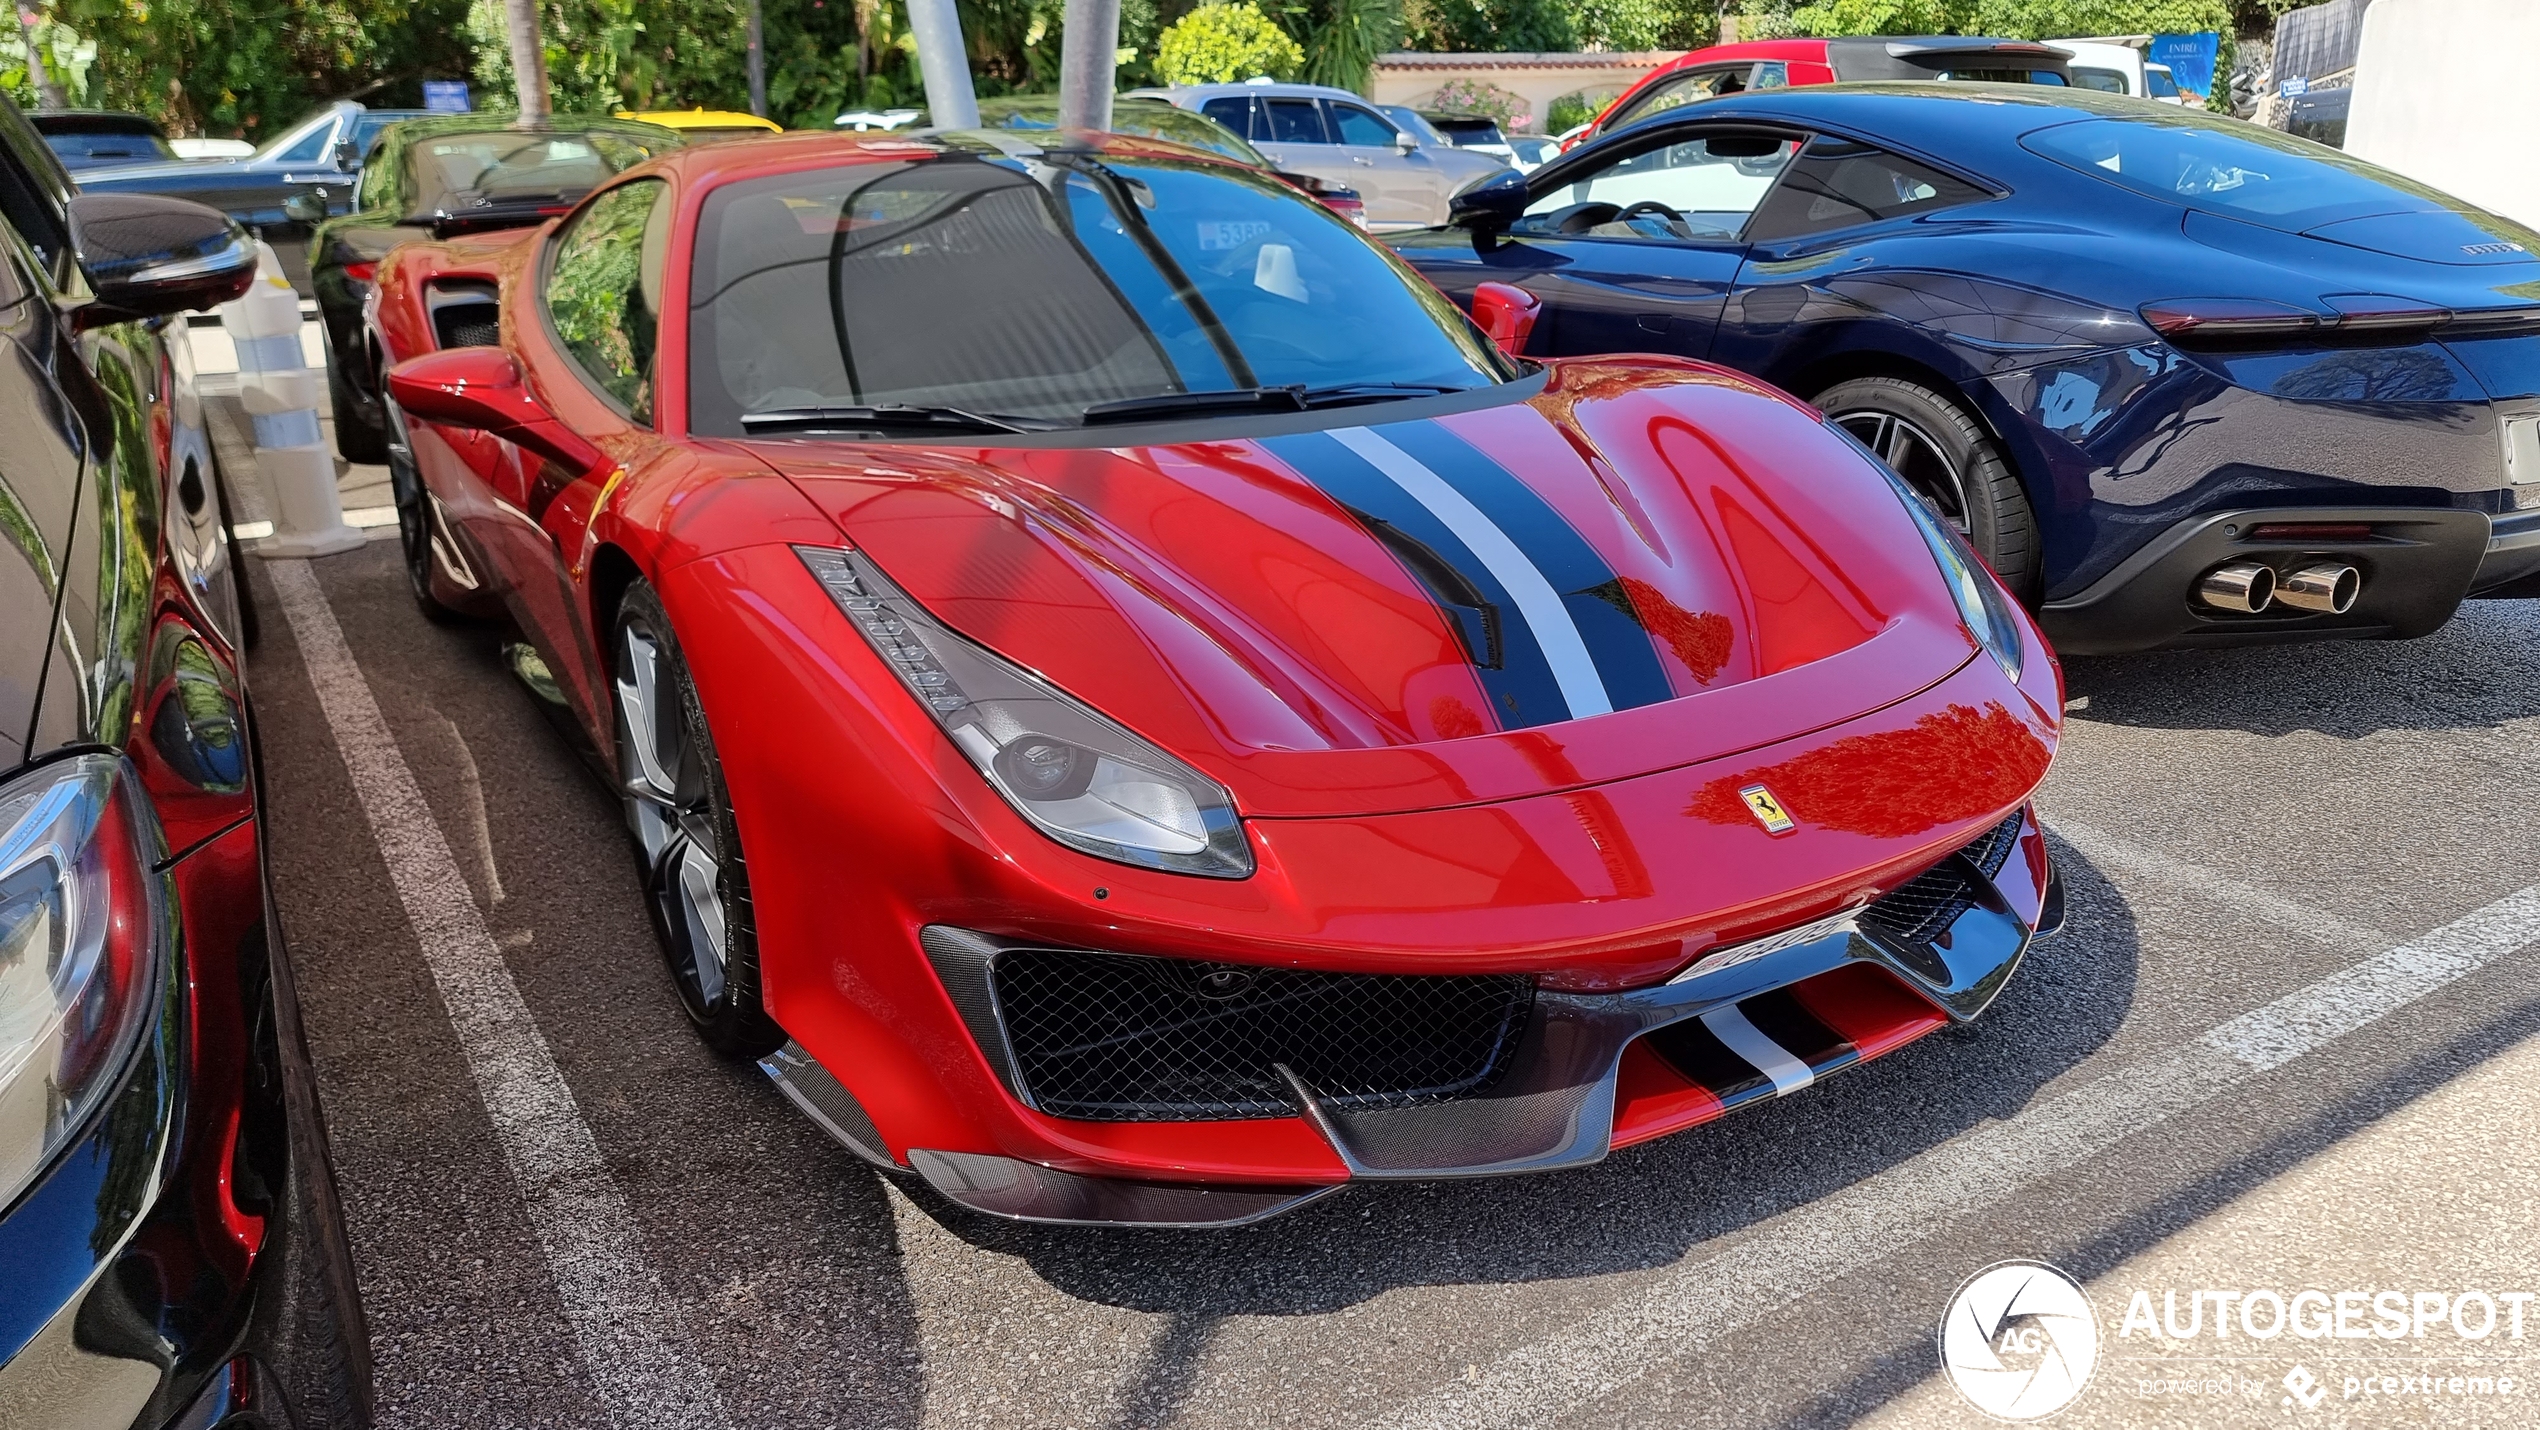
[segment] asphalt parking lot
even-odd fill
[[[2062,1424],[2540,1424],[2540,1307],[2485,1336],[2177,1338],[2121,1326],[2135,1292],[2263,1289],[2540,1292],[2540,883],[2531,770],[2540,765],[2540,601],[2479,603],[2427,640],[2073,662],[2069,735],[2042,802],[2072,900],[2069,932],[2037,950],[1989,1016],[1793,1096],[1570,1174],[1494,1182],[1358,1188],[1257,1228],[1206,1234],[1041,1230],[971,1218],[888,1182],[831,1142],[753,1070],[717,1062],[684,1028],[646,920],[618,804],[571,755],[501,659],[496,629],[430,625],[415,610],[386,527],[362,550],[310,563],[248,563],[263,632],[250,671],[268,780],[270,844],[369,1312],[387,1426],[1799,1426],[1982,1424],[1937,1375],[1934,1331],[1957,1286],[1991,1262],[2034,1257],[2080,1277],[2100,1318],[2098,1370]],[[2381,1395],[2378,1383],[2474,1375],[2515,1391]]]

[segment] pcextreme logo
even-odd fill
[[[1974,1408],[1993,1418],[2018,1422],[2039,1420],[2068,1406],[2087,1385],[2098,1358],[2098,1326],[2092,1306],[2078,1282],[2055,1267],[2036,1261],[2012,1260],[1987,1267],[1968,1280],[1950,1301],[1938,1333],[1940,1360],[1951,1384]]]

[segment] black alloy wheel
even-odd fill
[[[337,451],[349,463],[376,465],[388,462],[390,455],[390,438],[379,397],[366,398],[355,390],[342,365],[330,352],[326,370]]]
[[[402,412],[383,399],[386,426],[392,438],[383,451],[390,474],[393,504],[397,512],[401,553],[412,593],[421,613],[437,623],[465,623],[477,618],[471,613],[442,599],[436,590],[436,577],[474,590],[478,582],[440,523],[414,460]]]
[[[1849,380],[1818,394],[1814,405],[1888,464],[1939,515],[1958,529],[2017,598],[2032,603],[2040,572],[2035,517],[2015,472],[1982,426],[1955,401],[1924,386],[1896,378],[1875,377]]]
[[[660,601],[649,585],[638,580],[621,602],[612,643],[620,781],[645,883],[647,900],[683,1008],[707,1045],[726,1057],[756,1060],[783,1045],[786,1035],[766,1014],[762,1004],[747,874],[721,768],[694,687]]]

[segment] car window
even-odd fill
[[[480,133],[444,134],[416,141],[409,150],[408,165],[416,180],[411,212],[419,214],[524,205],[559,205],[573,202],[624,169],[672,147],[668,140],[654,147],[611,134],[544,134],[495,129]]]
[[[1243,138],[1257,141],[1260,137],[1252,133],[1252,99],[1248,96],[1215,98],[1205,102],[1200,112]]]
[[[2169,202],[2296,231],[2348,218],[2421,206],[2440,197],[2405,178],[2266,129],[2164,105],[2136,118],[2079,121],[2038,131],[2021,139],[2027,149],[2088,175]]]
[[[2070,71],[2071,87],[2121,95],[2128,93],[2127,79],[2121,71],[2103,68],[2074,66]]]
[[[275,161],[292,164],[316,163],[328,157],[335,126],[330,119],[297,136],[277,142],[277,148],[265,157]]]
[[[356,118],[353,129],[352,140],[357,156],[367,154],[373,142],[382,131],[391,125],[402,121],[399,116],[373,113],[365,113]]]
[[[1318,105],[1313,99],[1271,98],[1263,101],[1268,132],[1266,142],[1316,144],[1328,143]]]
[[[708,194],[696,235],[690,344],[691,429],[703,435],[744,435],[743,413],[862,404],[945,406],[1071,426],[1100,403],[1267,385],[1486,387],[1516,374],[1440,293],[1338,216],[1269,176],[1217,162],[1114,154],[1099,163],[1055,165],[985,157],[895,165],[864,164],[732,182]]]
[[[1789,87],[1787,64],[1779,61],[1768,61],[1757,64],[1747,80],[1751,89],[1775,89]]]
[[[2059,86],[2066,86],[2068,82],[2064,75],[2055,71],[1991,67],[1948,68],[1935,72],[1934,79],[1945,81],[1984,83],[2022,83]]]
[[[1662,80],[1646,89],[1611,121],[1610,128],[1700,100],[1746,89],[1750,65],[1741,64],[1728,68],[1688,71]]]
[[[1798,148],[1798,141],[1783,136],[1746,132],[1680,138],[1630,150],[1534,200],[1511,232],[1543,236],[1578,236],[1666,242],[1735,240]]]
[[[1751,242],[1788,238],[1989,199],[1989,192],[1929,167],[1852,140],[1822,135],[1814,137],[1758,212],[1747,236]]]
[[[2166,68],[2147,67],[2144,77],[2147,96],[2158,99],[2175,98],[2180,96],[2181,92],[2174,80],[2173,72]]]
[[[94,167],[171,160],[176,156],[164,141],[146,131],[84,130],[46,134],[45,143],[68,165],[75,167]]]
[[[1393,126],[1371,112],[1353,105],[1334,102],[1329,104],[1329,116],[1339,143],[1345,145],[1370,146],[1392,146],[1396,132]]]
[[[604,194],[579,214],[555,241],[555,259],[546,285],[548,310],[563,346],[595,383],[644,424],[651,421],[655,350],[669,212],[666,183],[641,179]]]

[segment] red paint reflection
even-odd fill
[[[1727,663],[1734,640],[1734,627],[1727,617],[1714,612],[1697,612],[1686,609],[1653,584],[1637,577],[1622,577],[1623,586],[1644,627],[1665,643],[1696,679],[1707,685]]]
[[[2034,731],[1997,702],[1980,711],[1960,704],[1919,718],[1910,728],[1845,737],[1783,763],[1714,780],[1703,787],[1686,809],[1690,816],[1721,825],[1749,824],[1753,819],[1738,792],[1743,785],[1765,782],[1794,817],[1806,824],[1882,838],[1908,837],[1947,823],[1989,814],[2024,799],[2044,777],[2052,752]]]

